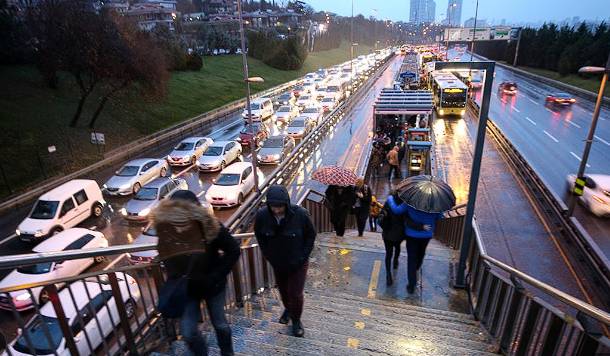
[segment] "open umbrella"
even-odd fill
[[[330,185],[343,186],[343,187],[355,185],[357,178],[356,174],[350,170],[346,168],[337,166],[327,166],[317,169],[312,175],[312,179],[318,181],[323,184]]]
[[[435,213],[442,212],[450,209],[455,205],[456,199],[452,188],[445,182],[432,176],[426,175],[419,175],[410,177],[404,180],[396,187],[399,197],[407,204],[420,211]]]

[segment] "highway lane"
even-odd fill
[[[577,172],[584,146],[584,142],[591,122],[594,102],[579,97],[571,107],[562,108],[545,105],[545,97],[550,93],[562,91],[558,88],[526,78],[504,68],[496,67],[490,110],[490,117],[500,128],[546,183],[548,187],[567,202],[567,193],[566,176]],[[602,108],[594,141],[586,169],[586,173],[610,174],[610,110]],[[596,217],[580,204],[574,214],[606,255],[610,257],[610,219]],[[515,81],[518,85],[518,92],[516,96],[506,96],[498,92],[498,85],[503,81]],[[470,55],[465,53],[461,59],[469,61]],[[476,93],[476,100],[480,103],[481,91]]]

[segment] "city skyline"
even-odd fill
[[[485,19],[490,23],[499,23],[503,20],[510,24],[520,24],[550,22],[561,22],[567,19],[578,18],[582,20],[595,21],[610,20],[610,5],[607,0],[588,0],[586,7],[569,0],[540,0],[533,2],[529,0],[515,0],[508,2],[502,2],[490,0],[479,0],[479,10],[478,17]],[[371,0],[354,0],[354,15],[361,14],[367,17],[371,16],[381,19],[409,22],[410,10],[410,0],[386,0],[382,2]],[[304,0],[317,11],[329,11],[344,16],[350,16],[352,2],[348,0],[341,0],[330,2],[323,0]],[[463,0],[461,22],[475,16],[476,0]],[[436,0],[436,8],[435,21],[441,23],[446,17],[446,12],[448,5],[448,0]],[[377,12],[372,10],[377,8]]]

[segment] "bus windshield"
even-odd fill
[[[441,107],[452,107],[465,108],[466,104],[467,97],[466,90],[462,89],[450,89],[448,90],[446,89],[442,91]]]

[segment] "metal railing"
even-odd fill
[[[435,238],[453,249],[459,249],[462,244],[462,232],[464,224],[464,210],[467,204],[461,204],[446,212],[445,213],[445,219],[440,220],[437,224],[434,233],[434,238]]]

